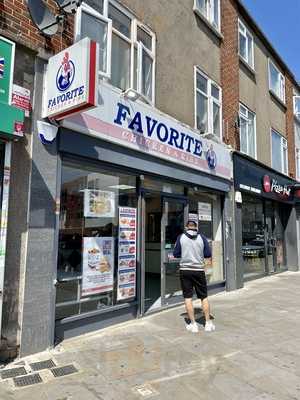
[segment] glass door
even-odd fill
[[[175,301],[177,297],[182,295],[179,276],[179,261],[173,257],[173,252],[177,237],[183,233],[187,210],[187,202],[184,200],[176,198],[164,198],[163,203],[163,214],[161,226],[161,255],[162,277],[162,294],[163,304],[167,305]]]

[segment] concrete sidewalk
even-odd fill
[[[211,400],[275,400],[300,399],[300,273],[287,272],[282,274],[247,283],[245,288],[234,292],[218,294],[210,298],[217,330],[214,332],[193,334],[186,331],[184,325],[183,307],[179,307],[139,320],[67,341],[56,349],[21,361],[27,366],[29,362],[52,358],[59,365],[74,364],[80,372],[55,379],[48,369],[41,372],[43,383],[25,388],[15,389],[11,379],[0,381],[0,400],[134,400],[150,398],[168,400],[184,399]]]

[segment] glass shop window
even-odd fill
[[[136,240],[137,214],[136,177],[87,165],[63,161],[62,177],[60,223],[57,278],[56,315],[57,319],[110,307],[120,302],[134,300],[136,295]]]
[[[212,250],[212,260],[207,260],[206,269],[207,279],[209,283],[220,281],[224,280],[223,263],[223,249],[222,224],[221,197],[214,194],[206,193],[199,189],[195,188],[188,190],[189,212],[188,218],[197,221],[199,232],[205,236],[208,240]]]

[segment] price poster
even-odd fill
[[[119,241],[118,264],[118,283],[117,300],[124,300],[130,298],[135,297],[136,293],[136,215],[136,209],[128,207],[119,207]]]
[[[112,237],[83,237],[83,258],[82,281],[82,296],[92,295],[92,294],[108,292],[113,290],[114,257],[114,243]]]

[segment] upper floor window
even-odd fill
[[[254,44],[253,37],[250,33],[249,31],[243,23],[239,20],[239,54],[246,63],[253,69],[254,69]]]
[[[99,74],[106,79],[113,85],[123,90],[133,88],[138,92],[149,102],[154,103],[155,93],[155,37],[154,33],[136,19],[135,17],[113,0],[103,0],[96,10],[83,2],[77,13],[76,26],[76,41],[87,36],[99,43]]]
[[[285,79],[284,75],[280,72],[273,62],[269,59],[269,88],[281,101],[285,103]]]
[[[289,173],[288,172],[288,156],[287,141],[284,137],[274,130],[272,128],[271,133],[272,139],[272,167],[277,170],[285,174]]]
[[[194,0],[194,11],[201,14],[202,16],[206,18],[209,23],[216,29],[220,32],[220,0]]]
[[[294,96],[294,114],[297,119],[300,120],[300,96]]]
[[[222,123],[221,125],[222,117],[222,94],[221,89],[215,82],[210,79],[196,67],[195,70],[195,127],[200,130],[201,133],[212,133],[221,139],[222,137]]]
[[[256,159],[256,115],[246,107],[240,103],[239,110],[239,120],[240,142],[240,151]]]

